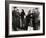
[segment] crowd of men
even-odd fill
[[[12,26],[14,31],[25,30],[29,29],[28,28],[28,26],[33,27],[33,30],[38,30],[40,26],[40,20],[38,19],[39,17],[39,13],[38,8],[34,8],[36,9],[32,11],[34,12],[31,13],[31,10],[29,10],[27,15],[25,14],[24,9],[20,9],[22,10],[20,14],[19,12],[19,8],[18,10],[17,7],[14,7],[14,10],[12,12]]]

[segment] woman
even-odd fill
[[[30,24],[31,18],[31,10],[29,10],[28,15],[26,17],[26,26],[28,29],[28,26],[32,25]]]
[[[12,26],[14,31],[17,31],[16,26],[17,26],[16,22],[17,14],[16,15],[17,11],[17,8],[15,6],[14,9],[12,12]]]

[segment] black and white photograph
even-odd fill
[[[8,20],[9,18],[8,23],[8,32],[9,34],[7,35],[15,35],[13,36],[18,35],[28,35],[29,34],[34,35],[32,34],[36,35],[34,34],[38,35],[36,34],[40,35],[38,34],[43,34],[44,30],[44,25],[43,21],[44,23],[43,19],[44,21],[43,17],[44,13],[43,15],[44,10],[42,9],[44,9],[43,6],[44,8],[43,4],[45,3],[36,3],[30,2],[32,3],[27,2],[29,3],[25,2],[21,2],[17,3],[18,2],[12,2],[14,3],[9,3],[9,9],[8,7],[9,16]]]
[[[27,31],[36,30],[40,30],[40,15],[39,8],[31,7],[13,7],[12,14],[12,30],[15,31]]]

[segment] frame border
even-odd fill
[[[30,36],[36,36],[45,35],[45,3],[39,2],[30,2],[18,1],[5,1],[5,37],[18,37]],[[28,34],[18,35],[9,35],[11,36],[7,35],[9,34],[8,28],[9,30],[9,25],[8,27],[9,23],[8,25],[9,17],[9,5],[11,2],[12,4],[15,3],[13,4],[17,3],[28,4],[40,5],[43,5],[43,33],[32,34]]]

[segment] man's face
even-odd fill
[[[15,10],[18,12],[19,12],[19,9]]]
[[[15,11],[17,11],[17,8],[15,8]]]
[[[38,9],[35,9],[36,14],[38,11]]]

